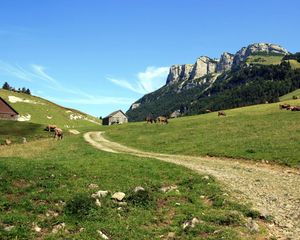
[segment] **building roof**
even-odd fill
[[[111,113],[107,116],[104,118],[109,118],[118,113],[119,112],[120,112],[127,118],[128,118],[126,114],[121,110],[116,110],[118,111],[115,111]]]
[[[4,113],[11,114],[13,113],[18,115],[19,113],[12,107],[2,98],[0,96],[0,113]]]

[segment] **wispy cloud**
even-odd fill
[[[138,73],[136,75],[137,80],[134,82],[129,82],[128,80],[124,79],[120,79],[109,77],[107,77],[108,80],[115,84],[119,86],[140,94],[145,94],[153,91],[164,85],[167,76],[169,71],[169,67],[147,67],[146,70]]]
[[[45,67],[41,65],[35,64],[31,64],[28,69],[20,66],[7,63],[0,60],[0,72],[14,77],[20,79],[30,82],[42,82],[46,87],[50,89],[55,90],[55,94],[62,93],[68,97],[62,98],[50,96],[45,96],[44,91],[36,91],[37,94],[50,100],[61,103],[66,103],[83,104],[90,105],[113,104],[118,104],[127,105],[132,103],[135,99],[127,98],[116,97],[104,96],[95,96],[81,90],[80,89],[64,87],[59,81],[47,73]]]
[[[102,96],[94,97],[96,96],[91,96],[87,98],[64,98],[66,99],[59,98],[48,97],[46,98],[52,101],[63,103],[83,104],[86,105],[102,105],[113,104],[124,105],[128,105],[133,104],[131,103],[135,101],[135,99],[128,98],[110,97]]]

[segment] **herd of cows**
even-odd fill
[[[54,136],[55,139],[63,139],[63,131],[60,127],[59,129],[56,125],[47,125],[45,130],[49,132],[53,132],[55,133]]]
[[[300,106],[293,106],[289,104],[279,104],[279,107],[282,111],[284,109],[294,111],[300,111]]]

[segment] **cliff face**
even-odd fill
[[[241,49],[235,54],[224,52],[220,57],[220,59],[213,59],[206,56],[202,56],[196,60],[195,64],[173,65],[170,70],[166,83],[166,85],[187,80],[193,80],[201,78],[209,74],[216,74],[231,70],[233,66],[236,66],[245,61],[250,55],[262,53],[267,54],[278,54],[285,55],[289,53],[286,49],[280,46],[275,44],[263,43],[255,43]]]

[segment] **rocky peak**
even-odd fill
[[[216,72],[217,62],[217,61],[210,58],[206,56],[201,56],[201,57],[197,59],[196,63],[194,64],[193,69],[190,76],[190,79],[193,79],[200,78],[208,74],[214,73]]]
[[[234,57],[234,55],[230,53],[226,52],[224,52],[221,56],[219,62],[218,60],[217,68],[217,72],[223,72],[231,69]]]
[[[188,79],[190,78],[190,75],[193,68],[193,64],[185,64],[183,65],[175,65],[171,66],[167,80],[166,84],[172,83]]]
[[[280,54],[285,55],[289,53],[287,50],[279,45],[267,43],[255,43],[241,49],[235,54],[233,61],[233,65],[237,65],[242,62],[246,60],[250,55],[259,53],[274,54]]]

